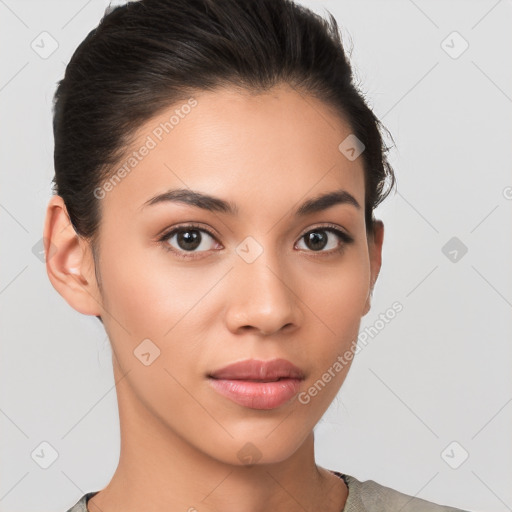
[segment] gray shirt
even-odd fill
[[[467,512],[460,509],[441,505],[402,493],[388,487],[383,486],[372,480],[362,482],[352,476],[343,474],[336,471],[330,470],[335,474],[344,480],[348,488],[348,494],[346,502],[342,512]],[[89,512],[86,505],[88,499],[94,496],[99,491],[87,493],[71,508],[66,512]]]

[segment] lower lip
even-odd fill
[[[284,404],[290,400],[298,393],[300,385],[300,379],[288,378],[273,382],[260,382],[237,380],[229,380],[209,378],[209,381],[215,390],[222,395],[230,399],[237,404],[254,409],[274,409]]]

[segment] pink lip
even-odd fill
[[[210,383],[215,390],[222,395],[241,405],[255,409],[272,409],[283,405],[295,396],[299,392],[300,383],[304,378],[303,372],[297,367],[285,359],[276,359],[268,361],[262,361],[251,359],[229,365],[208,375]]]

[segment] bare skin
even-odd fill
[[[371,293],[380,269],[384,227],[379,220],[368,237],[364,213],[364,178],[362,157],[350,161],[337,147],[352,132],[344,120],[328,106],[283,84],[260,96],[229,89],[194,95],[197,105],[159,141],[137,165],[100,200],[102,210],[98,269],[101,287],[97,283],[90,243],[75,234],[62,199],[55,195],[48,204],[44,235],[57,251],[47,262],[47,272],[54,287],[77,312],[101,316],[112,346],[121,433],[120,462],[109,484],[87,503],[90,512],[180,511],[265,512],[342,511],[349,491],[341,479],[315,463],[313,429],[338,392],[350,367],[350,361],[306,404],[296,398],[274,409],[260,410],[236,404],[211,388],[207,374],[228,364],[250,358],[265,360],[284,357],[304,371],[300,390],[305,393],[357,339],[361,319],[370,309]],[[238,206],[238,216],[169,201],[142,208],[147,199],[173,188],[191,189],[221,198]],[[307,200],[341,188],[353,196],[361,207],[345,202],[302,217],[294,215],[297,207]],[[170,228],[198,222],[202,244],[191,252],[174,235],[159,243],[156,238]],[[130,151],[140,148],[160,122],[168,121],[177,104],[142,126]],[[161,353],[147,366],[134,353],[145,338]],[[304,235],[312,230],[327,238],[324,249],[308,245]],[[241,247],[262,253],[249,264],[236,249]],[[349,244],[326,229],[328,223],[354,238]],[[245,448],[254,458],[248,465],[238,451]],[[193,255],[196,259],[182,259],[178,255]],[[249,236],[251,245],[242,244]]]

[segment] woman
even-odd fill
[[[288,0],[141,0],[113,9],[77,48],[56,91],[54,118],[55,154],[55,193],[48,205],[44,231],[48,275],[54,287],[76,311],[99,318],[111,341],[121,428],[121,454],[117,470],[106,488],[85,494],[68,512],[195,511],[323,510],[328,512],[457,511],[315,464],[313,429],[339,391],[350,367],[361,319],[370,309],[372,292],[380,269],[384,227],[372,212],[393,187],[395,175],[386,158],[378,121],[355,86],[333,16],[328,22]]]

